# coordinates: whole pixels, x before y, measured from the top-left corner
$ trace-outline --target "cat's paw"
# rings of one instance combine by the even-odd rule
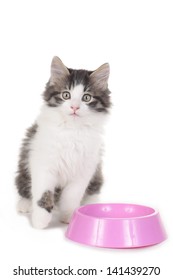
[[[72,216],[73,211],[71,212],[72,211],[68,212],[61,212],[60,217],[60,222],[67,224],[69,224]]]
[[[49,224],[52,218],[52,214],[48,212],[48,211],[43,208],[39,207],[35,207],[35,208],[32,213],[32,224],[34,228],[38,229],[42,229],[46,228]]]
[[[17,211],[21,213],[30,213],[31,211],[31,207],[32,203],[30,199],[22,198],[18,201],[17,206]]]

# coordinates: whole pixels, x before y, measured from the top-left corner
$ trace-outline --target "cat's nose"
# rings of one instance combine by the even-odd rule
[[[81,107],[75,106],[71,106],[71,109],[75,112]]]

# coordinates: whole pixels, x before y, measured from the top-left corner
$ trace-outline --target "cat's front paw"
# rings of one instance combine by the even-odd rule
[[[73,211],[71,212],[72,211],[68,212],[61,212],[60,216],[60,220],[62,223],[69,224],[72,216]]]
[[[43,208],[39,207],[35,207],[32,213],[32,224],[34,228],[38,229],[42,229],[46,228],[49,224],[52,218],[52,214],[48,212],[48,211]]]
[[[22,198],[18,201],[17,206],[17,211],[21,213],[30,213],[31,211],[31,207],[32,203],[30,199]]]

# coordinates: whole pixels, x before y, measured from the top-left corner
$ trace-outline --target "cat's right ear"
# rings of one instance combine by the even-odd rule
[[[101,65],[99,68],[92,72],[90,76],[91,82],[91,84],[93,84],[98,88],[102,89],[106,89],[107,88],[108,78],[109,80],[110,67],[108,63],[104,63],[106,64]]]
[[[69,72],[67,68],[63,63],[59,57],[55,56],[54,56],[52,60],[51,67],[51,76],[50,80],[51,84],[56,84],[60,86],[66,81],[66,79],[70,73]]]

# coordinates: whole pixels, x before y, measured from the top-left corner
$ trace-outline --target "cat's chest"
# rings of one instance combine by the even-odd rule
[[[53,158],[57,158],[64,160],[68,160],[75,161],[80,159],[84,159],[91,158],[97,154],[100,149],[101,145],[101,139],[98,133],[97,133],[91,129],[84,128],[82,129],[52,129],[46,130],[42,129],[38,136],[38,147],[42,150],[43,154],[45,153],[49,157]]]
[[[64,178],[64,181],[60,183],[66,182],[67,178],[71,178],[80,173],[82,177],[89,169],[94,170],[99,162],[100,154],[100,145],[101,145],[99,137],[93,132],[82,129],[80,130],[66,130],[58,131],[49,138],[49,148],[45,155],[49,164],[54,171],[59,173],[61,178]]]
[[[80,158],[78,157],[86,158],[90,156],[97,151],[99,146],[100,146],[100,140],[98,136],[93,131],[81,129],[81,130],[62,131],[62,133],[58,134],[56,139],[55,148],[59,152],[66,155],[68,153],[69,157],[71,155],[74,157]]]
[[[47,170],[50,170],[51,174],[58,174],[61,179],[60,184],[61,186],[65,185],[68,181],[77,176],[86,176],[90,177],[94,172],[97,166],[100,161],[100,154],[102,143],[100,135],[91,129],[70,129],[66,130],[55,128],[48,128],[44,127],[39,129],[37,134],[32,144],[31,149],[31,158],[30,164],[35,163]]]

